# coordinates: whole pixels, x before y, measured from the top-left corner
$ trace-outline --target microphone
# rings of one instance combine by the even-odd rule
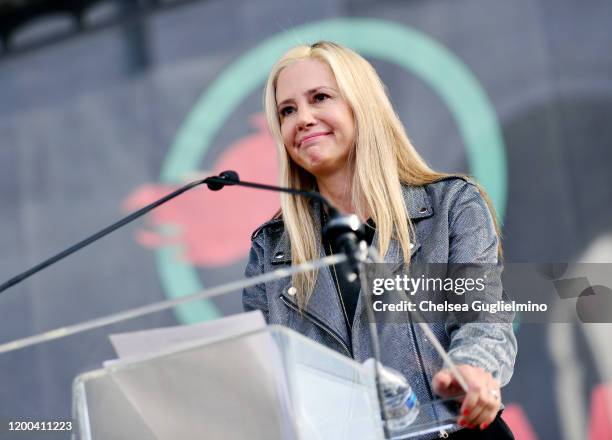
[[[348,263],[350,271],[344,275],[349,282],[355,281],[359,272],[359,263],[367,258],[367,244],[365,240],[365,228],[356,215],[341,215],[331,216],[324,228],[323,233],[327,241],[335,244],[337,249],[347,255]]]

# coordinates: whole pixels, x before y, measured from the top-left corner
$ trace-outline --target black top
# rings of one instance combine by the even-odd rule
[[[359,295],[361,289],[359,277],[351,282],[342,274],[349,273],[347,265],[349,263],[345,262],[338,265],[329,267],[330,269],[336,290],[340,297],[343,307],[346,312],[348,322],[346,322],[348,334],[350,335]],[[371,245],[375,231],[376,226],[373,220],[369,219],[365,225],[367,245]],[[340,250],[323,238],[323,245],[327,256],[341,252]],[[322,230],[326,223],[327,217],[323,211],[321,220],[322,224]]]

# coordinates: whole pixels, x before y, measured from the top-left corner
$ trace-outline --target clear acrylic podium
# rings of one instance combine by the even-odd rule
[[[343,356],[285,327],[269,326],[265,328],[214,342],[192,342],[155,356],[119,362],[78,376],[73,383],[73,417],[78,422],[72,438],[97,440],[102,439],[173,439],[280,439],[364,439],[384,439],[382,424],[373,373],[361,364]],[[423,403],[419,417],[402,438],[436,431],[453,420],[428,420],[430,403]]]

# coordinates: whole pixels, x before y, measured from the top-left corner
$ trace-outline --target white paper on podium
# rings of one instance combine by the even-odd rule
[[[256,330],[265,328],[266,323],[262,313],[258,310],[191,325],[175,326],[125,333],[115,334],[108,336],[120,360],[133,360],[175,351],[188,345],[193,342],[203,343],[212,342]],[[115,363],[117,359],[104,362],[105,366]]]

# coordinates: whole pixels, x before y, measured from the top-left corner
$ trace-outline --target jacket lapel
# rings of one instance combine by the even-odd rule
[[[348,333],[343,312],[338,293],[331,274],[330,267],[326,267],[319,270],[319,272],[314,289],[306,308],[306,312],[313,316],[322,324],[330,329],[340,337],[346,346],[350,347],[350,337]],[[286,232],[283,232],[275,247],[271,256],[271,263],[275,264],[292,263],[290,243]],[[316,201],[312,203],[312,214],[314,219],[319,219],[321,215],[320,207],[320,203]],[[290,297],[284,294],[284,299],[291,302],[296,309],[298,304]],[[320,226],[320,222],[316,221],[315,226],[319,235],[321,234]],[[319,258],[325,257],[325,251],[321,248]]]

